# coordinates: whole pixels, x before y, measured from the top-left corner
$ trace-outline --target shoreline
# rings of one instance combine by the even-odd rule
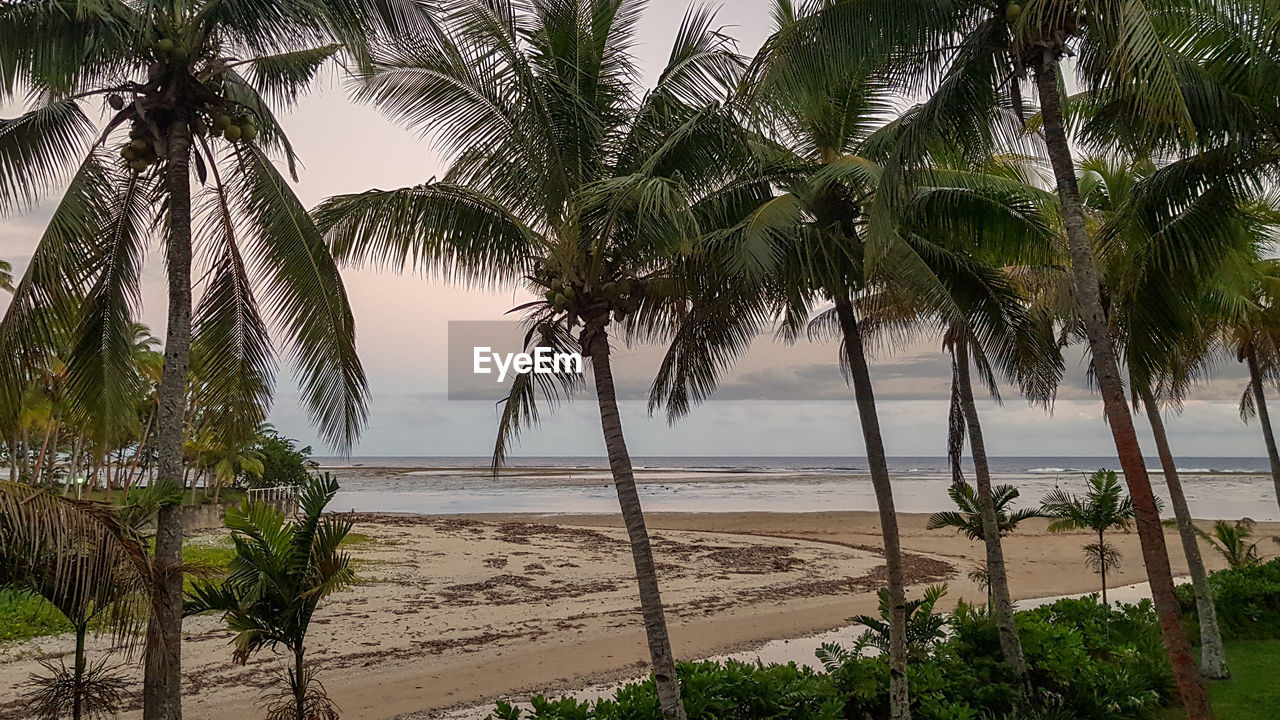
[[[520,697],[625,681],[643,672],[647,657],[628,549],[619,515],[484,514],[463,516],[357,514],[355,531],[370,538],[351,550],[363,583],[322,605],[308,638],[309,652],[328,691],[349,720],[435,717],[449,709],[485,706],[500,697]],[[775,640],[804,638],[846,626],[851,615],[874,612],[883,570],[876,513],[827,510],[814,513],[648,513],[676,654],[683,658],[713,657],[756,648]],[[192,720],[223,718],[253,703],[279,665],[268,653],[241,667],[231,665],[229,634],[214,617],[195,617],[184,625],[185,716]],[[1046,534],[1042,522],[1030,522],[1006,541],[1014,599],[1094,592],[1096,579],[1079,560],[1084,534]],[[927,515],[899,514],[903,548],[914,567],[910,593],[934,582],[948,582],[951,590],[938,609],[950,609],[961,597],[975,600],[985,595],[965,575],[983,557],[980,546],[950,532],[924,530]],[[56,657],[68,650],[65,636],[0,648],[0,719],[23,717],[14,704],[16,685],[38,668],[36,657]],[[1127,559],[1111,578],[1115,587],[1144,580],[1136,534],[1111,536]],[[123,720],[139,717],[135,704],[126,703]],[[1266,523],[1257,528],[1261,535],[1278,531],[1280,524]],[[100,638],[92,643],[91,659],[105,647]],[[1174,550],[1174,573],[1185,573]],[[1176,531],[1169,531],[1170,548],[1177,548]]]

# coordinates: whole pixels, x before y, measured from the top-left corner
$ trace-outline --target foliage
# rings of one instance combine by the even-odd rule
[[[1212,534],[1196,528],[1198,534],[1216,551],[1226,560],[1230,569],[1235,569],[1259,564],[1263,561],[1258,549],[1261,540],[1250,543],[1249,539],[1253,536],[1253,529],[1256,524],[1253,520],[1245,518],[1232,523],[1220,519],[1214,522]],[[1272,536],[1271,540],[1280,544],[1280,538]]]
[[[1280,639],[1280,558],[1265,563],[1253,564],[1211,573],[1209,578],[1220,627],[1225,639]],[[1176,590],[1185,621],[1193,625],[1196,617],[1196,607],[1191,586],[1183,585]]]
[[[945,511],[930,515],[926,529],[953,528],[972,540],[983,540],[982,522],[977,492],[972,485],[964,482],[953,484],[947,491],[959,511]],[[1011,505],[1019,496],[1019,490],[1011,485],[998,485],[992,491],[1000,537],[1004,537],[1015,530],[1022,521],[1035,517],[1043,517],[1043,512],[1037,508],[1023,508],[1011,511]]]
[[[922,720],[976,720],[980,718],[1145,720],[1174,697],[1171,668],[1163,652],[1158,626],[1150,602],[1108,609],[1086,599],[1066,600],[1018,614],[1018,624],[1027,658],[1031,691],[1028,705],[1020,710],[1013,705],[1020,692],[999,657],[999,633],[985,610],[962,606],[945,620],[952,631],[908,665],[913,717]],[[818,649],[822,672],[795,665],[748,664],[736,661],[685,663],[678,666],[689,720],[780,718],[796,720],[870,720],[887,717],[889,666],[884,654],[868,657],[833,644]],[[594,702],[565,698],[533,697],[530,711],[499,702],[489,720],[653,720],[660,717],[652,681],[625,684],[611,696]]]
[[[282,705],[275,696],[267,698],[271,717],[304,720],[328,718],[331,706],[313,670],[304,664],[305,637],[319,602],[355,582],[349,555],[338,548],[353,525],[348,519],[322,513],[338,489],[337,481],[327,474],[313,478],[304,487],[300,501],[300,517],[288,521],[283,513],[269,504],[245,501],[240,507],[228,509],[226,522],[236,546],[227,577],[221,581],[196,583],[188,594],[187,614],[211,611],[221,612],[230,629],[236,632],[233,659],[242,664],[259,651],[283,646],[294,655],[294,664],[284,673],[281,696],[286,688],[289,700]]]
[[[33,674],[28,682],[32,687],[26,694],[26,707],[34,720],[61,720],[68,717],[82,717],[88,720],[97,720],[116,717],[126,695],[128,684],[124,676],[119,673],[117,667],[107,665],[106,657],[85,668],[78,683],[74,668],[70,668],[61,660],[56,664],[50,661],[39,661],[47,674]],[[74,698],[78,695],[82,701],[79,710],[73,708]]]
[[[908,654],[912,659],[925,657],[934,644],[944,637],[947,624],[947,615],[932,612],[935,605],[949,590],[946,584],[927,587],[922,598],[906,601],[906,637]],[[861,654],[865,648],[873,648],[883,654],[889,653],[890,635],[890,603],[888,591],[882,588],[878,593],[879,601],[879,617],[860,615],[847,619],[869,628],[855,642],[854,653]]]
[[[1106,602],[1106,574],[1108,569],[1117,566],[1122,559],[1119,550],[1105,541],[1105,532],[1115,529],[1128,531],[1136,514],[1132,499],[1125,494],[1114,471],[1100,469],[1087,478],[1088,489],[1084,496],[1080,497],[1059,488],[1048,494],[1042,501],[1042,511],[1046,517],[1052,518],[1048,528],[1051,532],[1086,530],[1096,534],[1098,540],[1083,547],[1086,566],[1102,576],[1102,601]]]
[[[258,435],[252,451],[261,459],[261,471],[258,475],[242,474],[240,479],[253,488],[263,488],[294,485],[301,486],[306,485],[318,465],[309,457],[312,451],[311,446],[297,447],[296,441],[283,436],[271,429],[264,429]]]
[[[29,591],[10,588],[0,588],[0,643],[21,641],[40,636],[61,634],[70,630],[71,626],[62,614],[45,599]]]

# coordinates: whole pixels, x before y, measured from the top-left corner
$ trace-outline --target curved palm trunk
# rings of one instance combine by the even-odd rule
[[[72,720],[81,720],[83,715],[84,695],[84,677],[86,669],[86,657],[85,642],[87,631],[87,620],[79,620],[75,628],[76,640],[74,659],[74,665],[72,709]]]
[[[1254,397],[1256,411],[1262,430],[1270,464],[1277,501],[1280,504],[1280,458],[1269,418],[1269,413],[1267,408],[1262,377],[1257,358],[1256,352],[1251,344],[1247,347],[1246,360],[1250,375],[1250,384]]]
[[[967,426],[975,469],[976,483],[986,554],[988,589],[994,617],[999,633],[1001,648],[1005,662],[1020,682],[1026,677],[1026,664],[1017,630],[1013,604],[1011,598],[985,446],[971,384],[966,339],[961,335],[955,342],[956,370],[961,402]]]
[[[685,720],[685,714],[651,546],[622,428],[610,363],[608,336],[600,329],[590,342],[590,352],[603,432],[613,478],[632,552],[653,673],[664,720]]]
[[[1101,585],[1101,604],[1105,607],[1109,608],[1108,596],[1107,571],[1108,564],[1104,536],[1104,532],[1100,531],[1098,544],[1099,562]]]
[[[1102,304],[1098,279],[1088,238],[1060,101],[1057,61],[1047,48],[1036,67],[1035,78],[1040,101],[1045,140],[1056,180],[1068,242],[1077,301],[1089,341],[1095,378],[1102,395],[1105,411],[1136,513],[1136,523],[1153,600],[1160,623],[1164,644],[1172,665],[1182,702],[1190,720],[1204,720],[1212,716],[1203,679],[1196,667],[1182,623],[1161,522],[1126,398]]]
[[[836,309],[842,332],[874,489],[880,517],[886,562],[890,611],[890,711],[892,720],[910,720],[909,692],[907,674],[906,616],[903,565],[892,487],[874,399],[873,390],[860,333],[852,305],[846,298],[836,301]]]
[[[1198,538],[1180,480],[1157,403],[1149,387],[1143,386],[1139,390],[1155,440],[1191,577],[1199,621],[1201,645],[1201,671],[1207,678],[1224,679],[1230,676],[1210,585],[1198,544]]]
[[[164,365],[159,389],[156,427],[159,464],[158,485],[181,495],[183,470],[182,449],[186,387],[191,339],[192,305],[191,280],[192,248],[189,156],[191,139],[184,121],[172,122],[168,140],[166,173],[169,193],[169,233],[166,256],[169,285],[168,323],[164,349]],[[148,626],[144,686],[144,720],[181,720],[181,619],[183,596],[183,580],[180,568],[183,530],[180,504],[165,504],[160,507],[156,520],[155,563],[159,577],[154,587],[153,614]]]

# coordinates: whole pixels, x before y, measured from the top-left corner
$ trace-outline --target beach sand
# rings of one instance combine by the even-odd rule
[[[345,719],[424,718],[442,710],[632,678],[644,672],[647,656],[627,541],[618,516],[469,516],[355,515],[356,531],[372,539],[351,548],[362,583],[323,604],[308,635],[308,654]],[[647,516],[677,657],[688,660],[749,648],[769,640],[800,637],[840,627],[850,615],[874,612],[883,573],[878,516],[865,512],[656,514]],[[190,720],[257,717],[256,699],[284,668],[279,659],[266,652],[242,667],[231,664],[230,635],[215,617],[189,618],[184,626],[184,716]],[[1085,534],[1047,534],[1044,521],[1029,521],[1005,543],[1015,599],[1092,591],[1098,580],[1080,561]],[[947,608],[963,597],[979,603],[983,592],[965,576],[982,561],[982,547],[950,532],[925,530],[926,515],[899,515],[910,588],[948,581]],[[19,684],[39,669],[38,658],[56,658],[72,650],[67,636],[0,647],[0,719],[26,717],[18,702]],[[1136,534],[1115,534],[1112,539],[1124,555],[1124,564],[1110,579],[1118,586],[1145,580]],[[1175,533],[1167,533],[1175,574],[1186,572]],[[137,699],[130,699],[120,717],[140,718]],[[1280,524],[1259,525],[1259,535],[1278,533]],[[141,676],[135,662],[121,669],[131,677]],[[91,662],[106,643],[94,640]]]

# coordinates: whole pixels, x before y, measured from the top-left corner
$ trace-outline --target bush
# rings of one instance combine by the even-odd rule
[[[259,436],[252,451],[262,458],[263,470],[260,476],[243,475],[242,478],[250,488],[263,488],[296,485],[306,485],[317,466],[309,457],[313,449],[309,446],[298,448],[295,441],[279,434],[272,430],[265,430]]]
[[[1267,563],[1210,573],[1209,583],[1213,593],[1220,629],[1225,639],[1280,639],[1280,558]],[[1190,637],[1199,638],[1197,613],[1192,586],[1182,585],[1176,589],[1184,619],[1190,630]]]
[[[1088,599],[1063,601],[1017,615],[1028,667],[1031,693],[1024,708],[1015,707],[1020,691],[1001,663],[996,626],[985,611],[963,605],[948,618],[953,633],[908,666],[913,719],[932,720],[1113,718],[1117,720],[1145,720],[1174,696],[1172,673],[1162,648],[1158,626],[1150,602],[1110,610]],[[867,657],[835,645],[825,645],[817,651],[826,672],[796,666],[716,662],[684,663],[678,666],[689,720],[747,720],[751,718],[775,718],[783,720],[870,720],[888,717],[888,662],[883,656]],[[612,697],[594,702],[536,697],[529,712],[501,702],[490,717],[499,720],[661,720],[654,683],[646,681],[620,687]]]

